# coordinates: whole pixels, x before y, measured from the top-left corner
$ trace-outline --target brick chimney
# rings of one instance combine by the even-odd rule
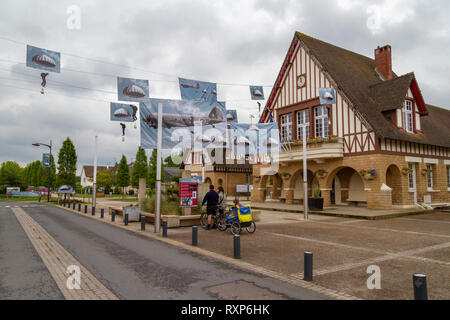
[[[375,67],[378,72],[385,80],[389,80],[393,78],[392,66],[391,51],[391,45],[387,45],[380,48],[379,45],[375,50]]]

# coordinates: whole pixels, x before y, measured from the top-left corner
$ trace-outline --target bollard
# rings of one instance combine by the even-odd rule
[[[198,244],[198,228],[197,226],[193,226],[192,229],[192,244],[193,246],[197,246]]]
[[[126,227],[128,224],[128,213],[125,213],[124,216],[124,223]]]
[[[92,216],[95,216],[95,212],[96,208],[94,207],[92,207]]]
[[[85,203],[84,212],[86,215],[87,213],[87,206]]]
[[[313,253],[311,252],[304,252],[304,280],[307,281],[312,281],[313,279]]]
[[[164,220],[163,222],[162,235],[163,237],[167,237],[167,220]]]
[[[80,213],[81,209],[81,203],[79,203],[78,206],[78,210]]]
[[[115,210],[112,210],[111,215],[111,221],[114,222],[115,220]]]
[[[141,231],[145,231],[146,218],[145,217],[141,217]]]
[[[234,258],[236,259],[240,259],[240,235],[234,235],[233,240],[234,244],[233,249],[234,247]]]
[[[63,201],[63,207],[67,206],[66,205],[66,201]]]
[[[76,203],[74,201],[73,203],[73,208],[71,209],[75,210]]]
[[[426,275],[422,274],[413,274],[414,299],[417,300],[428,300],[427,289]]]
[[[101,216],[100,216],[102,220],[104,217],[104,208],[101,208]]]

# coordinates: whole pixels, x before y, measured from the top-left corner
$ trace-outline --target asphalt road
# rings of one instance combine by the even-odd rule
[[[120,299],[230,299],[234,298],[247,299],[257,298],[280,299],[328,299],[327,296],[277,280],[242,270],[200,255],[88,218],[75,214],[54,206],[23,207],[23,209],[102,283]],[[6,205],[22,205],[18,203],[0,202],[0,299],[60,299],[64,298],[12,212]]]

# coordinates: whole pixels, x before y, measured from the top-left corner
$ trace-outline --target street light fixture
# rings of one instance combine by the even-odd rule
[[[50,202],[50,197],[51,179],[51,154],[52,146],[52,142],[50,139],[50,145],[43,143],[34,143],[31,145],[36,146],[45,146],[49,148],[50,150],[50,161],[48,169],[48,187],[47,194],[48,202]]]

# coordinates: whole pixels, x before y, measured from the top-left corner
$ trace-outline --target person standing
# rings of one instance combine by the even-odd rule
[[[227,200],[226,195],[222,186],[219,186],[218,191],[218,204],[219,214],[222,215],[223,215],[226,209],[227,203],[226,205]]]
[[[213,185],[210,185],[210,189],[206,194],[201,204],[201,205],[205,205],[205,203],[207,204],[207,208],[208,222],[207,229],[211,229],[211,224],[212,216],[215,216],[217,211],[218,199],[219,197],[215,190]]]

